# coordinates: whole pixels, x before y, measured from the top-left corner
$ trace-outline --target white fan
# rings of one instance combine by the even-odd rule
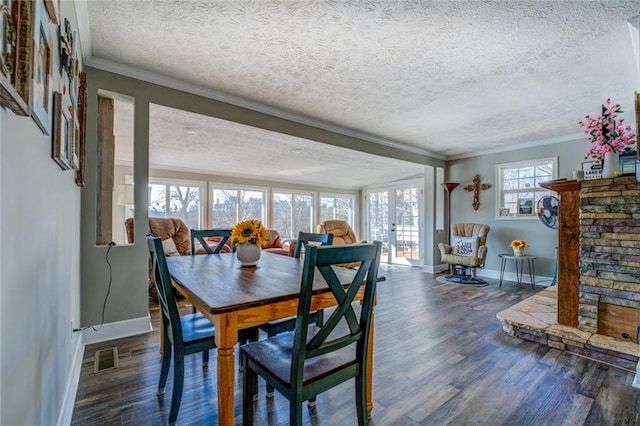
[[[558,229],[558,220],[559,200],[557,197],[549,195],[550,196],[545,196],[540,199],[537,204],[537,208],[538,216],[542,223],[548,227],[552,229]]]

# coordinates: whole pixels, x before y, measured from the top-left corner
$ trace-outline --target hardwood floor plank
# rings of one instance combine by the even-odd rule
[[[379,284],[376,311],[373,390],[374,408],[370,424],[374,426],[459,424],[466,425],[640,425],[640,391],[631,387],[633,374],[574,355],[504,334],[496,313],[536,293],[528,286],[505,282],[501,290],[496,280],[490,280],[487,287],[466,287],[440,283],[419,268],[381,265],[381,273],[388,278]],[[172,384],[171,369],[165,397],[156,397],[160,365],[157,305],[150,304],[154,332],[145,335],[91,345],[86,348],[72,421],[72,425],[161,425],[167,422]],[[200,354],[187,357],[185,365],[185,386],[178,422],[184,425],[217,425],[216,355],[212,350],[209,368],[203,371]],[[316,408],[303,410],[304,425],[351,426],[356,423],[353,382],[349,381],[319,396]],[[264,382],[259,382],[260,395],[255,407],[255,425],[288,425],[288,402],[280,396],[267,400],[264,395]],[[97,349],[118,346],[119,368],[93,374],[93,358]],[[241,372],[236,377],[235,424],[241,424]],[[190,312],[190,305],[182,303],[181,309]]]

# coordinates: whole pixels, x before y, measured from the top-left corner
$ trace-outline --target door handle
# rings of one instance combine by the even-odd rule
[[[390,231],[393,232],[395,232],[395,224],[396,223],[392,224]]]

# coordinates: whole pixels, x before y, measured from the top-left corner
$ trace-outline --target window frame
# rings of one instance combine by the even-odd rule
[[[214,224],[214,205],[215,199],[214,194],[214,190],[241,191],[246,191],[261,192],[263,196],[262,217],[257,219],[262,221],[263,224],[267,224],[269,219],[271,199],[270,198],[270,192],[268,187],[238,184],[215,182],[209,182],[208,193],[209,200],[208,207],[208,219],[209,227],[214,228],[219,227]],[[237,212],[240,212],[238,204],[236,207],[236,223],[238,223],[238,219]],[[238,196],[238,203],[240,202],[240,198]]]
[[[318,201],[319,199],[318,192],[283,188],[274,188],[271,189],[270,198],[270,228],[276,229],[274,223],[274,215],[273,208],[275,205],[273,198],[276,193],[281,194],[292,194],[292,209],[295,209],[295,204],[293,201],[296,195],[311,196],[311,206],[310,211],[311,213],[310,222],[312,229],[308,232],[315,232],[312,226],[317,225],[318,208],[319,210]],[[298,232],[293,229],[290,230],[294,235],[287,238],[297,239]],[[286,237],[285,235],[281,235],[281,237]]]
[[[495,166],[495,175],[498,186],[498,193],[496,199],[495,220],[538,220],[535,210],[536,204],[536,194],[550,195],[552,193],[548,190],[540,187],[528,188],[526,192],[534,192],[533,203],[533,210],[532,214],[519,214],[517,211],[515,215],[501,216],[501,210],[505,208],[503,201],[506,192],[525,192],[525,190],[504,190],[504,171],[507,169],[519,169],[527,167],[535,167],[541,165],[550,163],[552,168],[551,177],[549,180],[556,180],[558,175],[558,156],[551,157],[497,164]]]
[[[317,218],[315,222],[316,226],[322,221],[321,217],[322,199],[323,197],[336,199],[337,198],[346,198],[350,199],[351,204],[350,209],[349,219],[347,221],[349,225],[353,228],[354,227],[355,213],[355,200],[356,198],[354,194],[349,194],[334,192],[319,192],[318,195],[316,212]]]
[[[149,194],[147,202],[147,209],[150,213],[151,193],[151,185],[164,185],[165,187],[169,186],[180,186],[199,187],[200,191],[200,199],[198,215],[198,229],[202,229],[204,222],[205,215],[203,211],[203,206],[206,202],[206,188],[207,186],[205,181],[182,179],[177,179],[162,177],[149,177],[148,186]],[[165,218],[171,216],[166,216],[169,204],[165,205]],[[167,191],[168,187],[164,190]],[[168,190],[167,194],[170,194]],[[168,199],[164,200],[168,202]]]

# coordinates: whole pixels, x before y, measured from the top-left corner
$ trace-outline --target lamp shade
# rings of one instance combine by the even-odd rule
[[[134,184],[122,184],[118,185],[117,200],[117,205],[134,205]]]
[[[449,193],[450,193],[456,188],[459,186],[459,183],[451,182],[445,182],[440,185]]]

